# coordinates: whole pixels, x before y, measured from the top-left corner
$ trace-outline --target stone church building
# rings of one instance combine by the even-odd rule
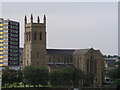
[[[61,68],[68,67],[77,67],[81,69],[82,70],[87,73],[87,72],[91,72],[95,73],[96,76],[95,77],[94,83],[98,85],[102,85],[103,79],[103,74],[104,62],[104,58],[100,51],[98,50],[94,50],[93,48],[85,49],[47,49],[46,44],[46,19],[45,14],[43,20],[45,21],[42,23],[40,23],[40,19],[38,15],[37,22],[33,22],[33,17],[31,14],[30,23],[27,22],[27,18],[25,15],[25,18],[24,23],[25,23],[24,44],[23,62],[23,67],[31,65],[32,66],[46,67],[50,70],[48,71],[53,71]]]

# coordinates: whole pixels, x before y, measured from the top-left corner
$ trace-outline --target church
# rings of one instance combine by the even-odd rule
[[[44,21],[42,24],[40,21],[39,15],[37,18],[37,22],[33,22],[33,17],[31,13],[30,21],[28,24],[27,19],[27,18],[25,15],[24,21],[25,27],[24,25],[25,30],[24,35],[24,45],[23,62],[23,67],[31,65],[31,66],[46,67],[47,67],[50,72],[59,69],[66,67],[77,67],[81,69],[83,71],[87,73],[88,72],[96,73],[95,74],[95,78],[94,83],[97,85],[102,85],[103,81],[104,63],[104,58],[100,50],[96,50],[92,48],[82,49],[47,49],[46,44],[46,18],[45,14],[43,19]]]

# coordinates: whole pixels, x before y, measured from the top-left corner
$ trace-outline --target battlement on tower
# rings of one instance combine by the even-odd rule
[[[44,14],[43,20],[43,24],[41,21],[38,15],[37,20],[37,22],[33,22],[33,15],[31,13],[30,22],[28,23],[27,20],[27,16],[25,15],[24,22],[25,24],[39,24],[43,25],[41,24],[46,25],[46,16]]]

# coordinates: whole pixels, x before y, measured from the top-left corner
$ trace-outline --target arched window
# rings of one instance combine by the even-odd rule
[[[49,57],[49,62],[51,62],[51,57]]]
[[[67,63],[69,63],[69,57],[67,57]]]
[[[27,59],[27,65],[29,65],[29,61]]]
[[[87,72],[89,72],[89,59],[87,59],[87,65],[86,63],[87,68]]]
[[[58,57],[58,63],[60,63],[60,57]]]
[[[28,31],[26,34],[26,41],[28,41]]]
[[[42,40],[42,32],[40,32],[40,40]]]
[[[29,33],[29,42],[30,40],[30,31]]]
[[[37,54],[38,59],[40,56],[39,51]]]
[[[26,43],[27,41],[27,33],[25,34],[26,36]]]
[[[36,30],[34,33],[34,40],[36,40]]]
[[[55,63],[55,56],[53,56],[53,63]]]
[[[95,73],[97,73],[97,59],[96,61],[95,59],[94,64]]]

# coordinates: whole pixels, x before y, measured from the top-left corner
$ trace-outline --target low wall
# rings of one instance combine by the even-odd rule
[[[116,88],[114,87],[85,87],[78,89],[79,90],[116,90]],[[76,90],[77,90],[77,89],[76,88]]]
[[[116,88],[112,87],[88,87],[74,88],[56,88],[42,87],[28,87],[24,88],[2,88],[2,90],[116,90]]]
[[[55,88],[43,87],[26,87],[24,88],[2,88],[2,90],[69,90],[66,88]]]

